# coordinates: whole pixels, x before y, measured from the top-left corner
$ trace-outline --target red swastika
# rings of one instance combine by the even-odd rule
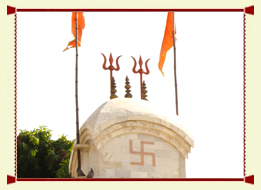
[[[137,154],[141,155],[141,162],[130,162],[131,165],[144,165],[144,155],[147,155],[152,156],[152,164],[153,166],[157,165],[155,163],[155,153],[144,152],[144,144],[152,144],[153,146],[154,142],[142,141],[140,143],[141,150],[140,152],[136,151],[133,151],[133,147],[132,140],[129,140],[130,149],[130,153],[133,154]]]

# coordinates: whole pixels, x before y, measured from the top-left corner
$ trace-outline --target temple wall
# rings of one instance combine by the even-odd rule
[[[106,178],[176,178],[185,177],[185,159],[181,153],[174,147],[167,142],[162,139],[152,136],[144,134],[125,134],[110,140],[104,146],[99,149],[99,158],[100,170],[95,172],[96,173],[95,177]],[[90,167],[94,167],[90,165]]]

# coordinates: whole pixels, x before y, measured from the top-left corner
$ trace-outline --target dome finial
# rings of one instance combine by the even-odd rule
[[[146,81],[143,81],[142,86],[142,98],[143,100],[147,100],[148,102],[148,100],[146,97],[148,96],[146,95],[148,91],[145,89],[147,88],[145,82]]]
[[[131,92],[130,88],[132,87],[128,84],[130,84],[129,79],[127,76],[126,77],[125,81],[127,82],[125,82],[126,86],[125,84],[126,92],[125,90],[126,93],[125,98],[132,98],[132,94],[129,92]]]
[[[116,83],[114,77],[112,77],[111,88],[111,94],[110,99],[118,98],[118,96],[116,94],[117,90],[116,89]]]

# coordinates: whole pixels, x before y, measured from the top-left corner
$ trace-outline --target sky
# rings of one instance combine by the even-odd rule
[[[129,77],[133,99],[140,99],[140,76],[131,72],[134,65],[131,55],[138,61],[140,55],[144,63],[148,58],[149,75],[143,75],[148,90],[147,97],[150,103],[155,105],[167,115],[189,128],[194,140],[194,146],[186,162],[186,174],[187,178],[207,177],[212,178],[243,178],[243,12],[176,12],[175,17],[177,31],[176,52],[179,116],[175,116],[175,97],[173,67],[174,54],[172,48],[168,51],[163,69],[164,78],[158,68],[159,55],[166,25],[167,12],[84,12],[85,28],[82,35],[82,45],[78,50],[78,87],[79,109],[79,127],[83,124],[92,113],[102,104],[110,100],[110,72],[102,68],[104,60],[101,52],[108,58],[111,52],[115,64],[116,57],[123,55],[119,60],[120,70],[112,72],[116,82],[117,96],[122,99],[125,94],[125,77]],[[52,139],[56,139],[63,134],[67,135],[67,139],[72,140],[76,138],[75,95],[75,48],[63,52],[69,41],[74,39],[71,33],[71,12],[35,12],[31,13],[19,12],[17,17],[17,130],[32,130],[44,125],[52,131]]]

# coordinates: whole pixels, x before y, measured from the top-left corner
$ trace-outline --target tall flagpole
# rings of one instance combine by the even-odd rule
[[[174,20],[174,12],[172,12],[172,27],[173,41],[174,57],[174,74],[175,90],[175,94],[176,110],[176,115],[178,115],[178,99],[177,88],[177,84],[176,69],[176,51],[175,40],[174,23],[175,25]]]
[[[78,14],[77,11],[75,17],[76,21],[75,25],[76,29],[76,60],[75,77],[75,91],[76,107],[76,126],[77,140],[77,144],[80,144],[79,139],[79,118],[78,113],[79,109],[78,104]],[[81,170],[81,160],[80,149],[77,150],[78,161],[78,165],[77,172],[78,176],[82,176],[84,175],[82,171]]]

